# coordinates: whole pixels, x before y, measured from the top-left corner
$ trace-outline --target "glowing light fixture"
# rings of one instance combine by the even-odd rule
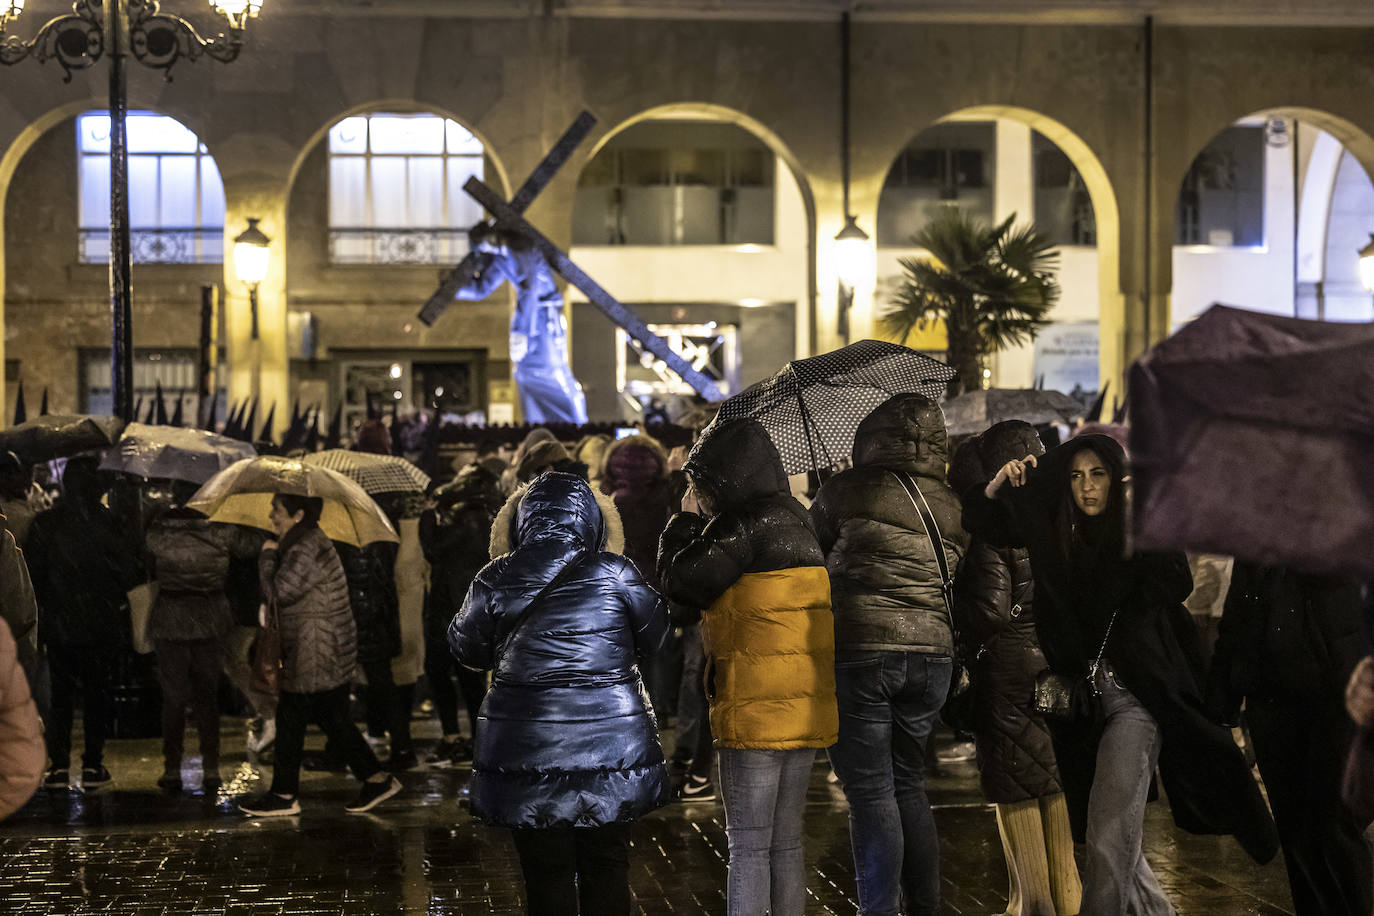
[[[257,340],[259,336],[258,307],[258,287],[267,274],[270,261],[270,239],[257,226],[259,219],[248,218],[248,228],[234,238],[234,264],[237,278],[248,287],[250,296],[251,340]]]

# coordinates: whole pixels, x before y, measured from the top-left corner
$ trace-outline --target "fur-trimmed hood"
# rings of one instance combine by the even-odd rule
[[[625,545],[623,523],[612,498],[599,492],[575,475],[548,471],[511,495],[497,515],[492,526],[489,555],[494,559],[510,552],[532,534],[545,533],[562,529],[582,539],[587,547],[622,555]],[[532,494],[537,505],[525,508],[526,497]],[[600,511],[600,518],[594,518],[590,510],[593,505]]]

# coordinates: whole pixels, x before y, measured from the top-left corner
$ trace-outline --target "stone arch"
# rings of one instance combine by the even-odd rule
[[[965,107],[949,112],[910,134],[900,149],[893,151],[889,163],[923,130],[935,124],[961,120],[1010,120],[1026,126],[1043,135],[1061,149],[1082,176],[1093,206],[1097,231],[1099,354],[1099,384],[1111,381],[1115,390],[1120,390],[1119,382],[1126,366],[1125,341],[1125,300],[1121,283],[1122,241],[1121,219],[1116,190],[1099,156],[1075,131],[1063,122],[1032,109],[1010,105],[987,104]]]
[[[4,209],[0,211],[0,331],[5,328],[5,292],[7,276],[7,240],[5,234],[5,216],[10,203],[10,191],[15,175],[25,158],[39,141],[57,127],[83,114],[106,112],[108,108],[105,98],[86,97],[65,102],[40,114],[15,134],[0,157],[0,201],[4,201]],[[208,122],[201,112],[184,107],[156,102],[132,88],[128,106],[130,111],[149,112],[173,119],[196,135],[218,167],[220,160],[216,142],[207,139]],[[0,378],[0,426],[7,425],[11,414],[6,410],[8,394],[4,381]],[[8,335],[0,332],[0,360],[4,358],[4,340]],[[138,335],[139,319],[136,315],[134,330]],[[139,302],[137,291],[134,301],[136,307]]]
[[[671,118],[698,119],[731,124],[741,128],[761,141],[786,164],[800,194],[806,218],[807,282],[806,301],[800,304],[806,311],[806,322],[799,322],[799,330],[805,330],[804,339],[799,335],[797,346],[799,355],[814,351],[817,339],[817,202],[811,183],[797,156],[775,131],[757,119],[737,109],[713,103],[684,101],[664,104],[644,109],[619,121],[601,133],[585,155],[576,157],[573,163],[578,173],[600,153],[611,139],[633,126],[648,120]]]
[[[1243,121],[1278,118],[1316,127],[1324,134],[1311,150],[1297,190],[1291,244],[1294,261],[1288,275],[1297,285],[1320,280],[1327,274],[1326,251],[1335,182],[1344,154],[1348,152],[1368,176],[1374,176],[1374,137],[1348,119],[1324,110],[1305,106],[1277,105],[1242,113],[1230,120],[1218,125],[1200,142],[1193,141],[1186,159],[1179,157],[1160,184],[1158,234],[1160,257],[1156,267],[1156,275],[1166,279],[1172,317],[1179,278],[1175,276],[1173,249],[1177,235],[1178,197],[1182,182],[1198,157],[1220,132]],[[1266,237],[1266,249],[1274,247]],[[1236,301],[1231,304],[1246,306],[1245,302]]]

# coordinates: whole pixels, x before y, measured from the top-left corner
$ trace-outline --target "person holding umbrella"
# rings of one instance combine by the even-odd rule
[[[283,650],[280,697],[276,717],[276,753],[270,792],[238,806],[246,815],[263,817],[299,814],[298,783],[306,726],[311,721],[319,725],[363,785],[358,798],[345,809],[359,814],[400,792],[401,783],[385,771],[350,719],[348,687],[356,665],[356,634],[346,578],[334,547],[319,526],[323,499],[281,492],[272,497],[269,519],[277,539],[265,541],[260,558],[261,590],[279,617]]]
[[[732,916],[770,913],[774,916],[800,916],[806,900],[802,839],[805,796],[817,750],[835,743],[838,727],[835,692],[834,629],[825,559],[806,509],[792,496],[783,463],[765,428],[753,419],[713,424],[694,447],[685,467],[692,488],[661,536],[662,590],[674,602],[704,610],[701,623],[711,728],[717,744],[729,850],[726,911]]]

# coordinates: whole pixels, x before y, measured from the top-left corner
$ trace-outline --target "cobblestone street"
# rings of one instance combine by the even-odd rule
[[[365,815],[348,815],[342,807],[357,791],[350,777],[303,773],[301,817],[254,821],[235,813],[228,794],[261,791],[261,775],[238,753],[225,760],[226,792],[217,799],[189,793],[173,799],[158,793],[159,743],[146,740],[111,742],[108,764],[117,781],[113,789],[96,795],[42,792],[0,830],[0,908],[7,914],[274,914],[511,914],[523,912],[516,855],[505,832],[476,824],[460,806],[467,770],[406,774],[407,793]],[[673,805],[646,818],[635,830],[631,880],[642,913],[724,913],[725,843],[723,811],[717,802]],[[1230,839],[1185,836],[1173,828],[1164,806],[1153,805],[1147,823],[1148,854],[1182,916],[1291,913],[1282,864],[1255,867]],[[945,907],[950,914],[997,914],[1006,907],[1006,881],[993,812],[981,801],[972,764],[947,764],[932,786],[941,838]],[[818,757],[807,811],[808,913],[854,913],[856,908],[844,798]],[[188,787],[200,782],[193,759],[185,772]],[[241,732],[229,731],[225,747],[242,747]]]

